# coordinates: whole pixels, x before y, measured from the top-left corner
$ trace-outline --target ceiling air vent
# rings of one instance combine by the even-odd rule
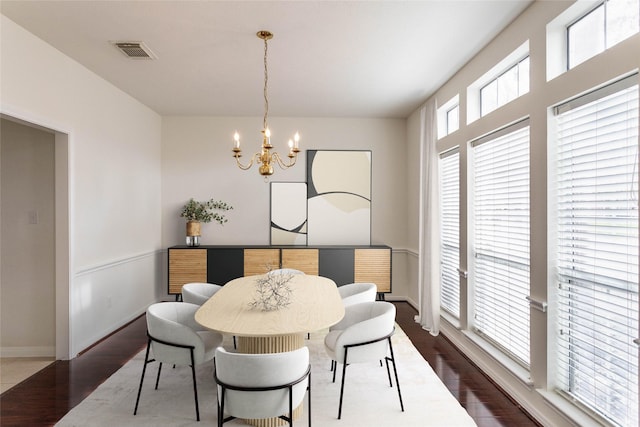
[[[157,59],[156,55],[142,42],[136,42],[129,41],[125,42],[112,42],[124,55],[131,59]]]

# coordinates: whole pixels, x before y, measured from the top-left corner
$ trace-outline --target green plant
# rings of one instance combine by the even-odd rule
[[[196,201],[192,197],[183,207],[180,216],[185,218],[189,221],[197,221],[205,223],[211,222],[212,220],[217,222],[221,225],[228,221],[224,214],[225,213],[216,212],[216,210],[223,211],[228,211],[234,208],[227,203],[222,201],[216,201],[213,199],[203,202]]]

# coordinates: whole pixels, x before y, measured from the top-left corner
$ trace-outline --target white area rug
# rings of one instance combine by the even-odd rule
[[[325,352],[323,341],[326,331],[311,334],[311,339],[306,341],[311,353],[312,369],[312,425],[316,427],[334,426],[347,427],[395,427],[424,426],[453,427],[476,426],[472,419],[446,388],[399,327],[397,327],[393,342],[405,411],[401,411],[396,387],[389,387],[386,369],[378,364],[352,364],[347,369],[342,419],[337,419],[340,385],[341,364],[335,383],[331,383],[330,361]],[[158,390],[153,389],[158,366],[155,362],[148,365],[137,416],[133,414],[144,358],[143,350],[61,420],[56,426],[194,426],[217,425],[216,394],[213,377],[213,364],[209,363],[198,367],[197,374],[201,422],[196,422],[190,367],[163,366]],[[294,426],[307,426],[306,398],[304,415],[294,422]],[[240,419],[224,424],[230,426],[246,425]],[[232,341],[225,338],[224,346],[232,349]]]

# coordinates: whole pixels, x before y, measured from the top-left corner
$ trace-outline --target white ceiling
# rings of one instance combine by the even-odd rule
[[[530,0],[470,1],[111,1],[19,1],[1,0],[0,12],[162,115],[259,116],[263,115],[263,43],[255,33],[264,29],[275,33],[268,46],[269,90],[269,116],[326,117],[406,117],[530,4]],[[124,40],[143,41],[157,56],[156,60],[130,60],[109,43]]]

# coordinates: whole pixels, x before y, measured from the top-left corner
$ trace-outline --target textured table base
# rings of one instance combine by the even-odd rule
[[[304,338],[304,334],[292,334],[294,335],[289,335],[262,337],[237,337],[238,341],[238,349],[239,353],[254,354],[276,353],[292,351],[300,348],[303,346]]]

